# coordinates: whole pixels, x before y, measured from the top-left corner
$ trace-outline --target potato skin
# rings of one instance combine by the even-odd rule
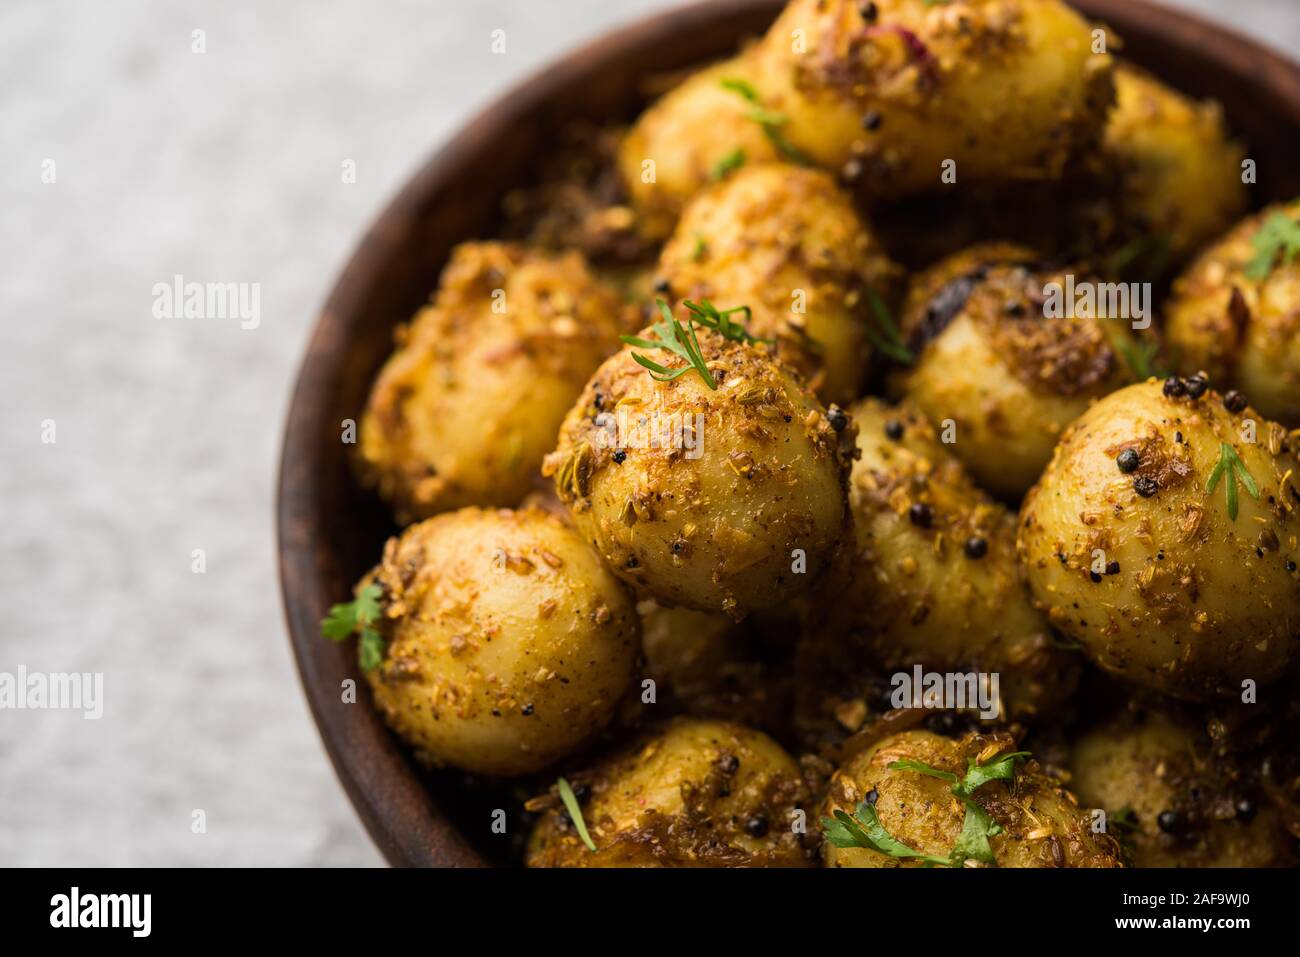
[[[397,348],[378,374],[359,424],[358,465],[362,479],[391,504],[400,524],[467,505],[515,505],[527,494],[562,418],[599,362],[617,348],[622,305],[614,292],[593,277],[578,253],[551,256],[502,243],[466,243],[455,249],[431,304],[397,332]],[[505,312],[494,312],[494,302],[504,303]]]
[[[1215,381],[1244,391],[1261,413],[1292,426],[1300,425],[1300,260],[1284,266],[1279,261],[1264,279],[1251,279],[1244,271],[1256,253],[1252,241],[1268,218],[1279,213],[1300,221],[1300,200],[1271,207],[1237,225],[1220,241],[1208,249],[1176,281],[1166,311],[1165,335],[1185,374],[1205,369]]]
[[[856,177],[865,193],[876,200],[940,188],[944,162],[955,160],[958,183],[1058,178],[1072,157],[1098,139],[1112,95],[1110,56],[1092,53],[1090,28],[1083,18],[1058,0],[975,0],[930,7],[921,0],[877,0],[875,21],[867,23],[858,0],[793,0],[777,20],[758,48],[759,70],[755,84],[769,107],[789,118],[781,128],[787,139],[818,165]]]
[[[1210,737],[1185,718],[1156,710],[1145,710],[1137,714],[1126,714],[1084,733],[1074,743],[1071,755],[1072,786],[1084,807],[1105,809],[1109,832],[1118,837],[1133,867],[1254,867],[1291,866],[1295,863],[1294,839],[1286,833],[1277,811],[1265,802],[1252,802],[1249,816],[1238,813],[1239,801],[1250,793],[1237,779],[1236,770],[1212,755]],[[1166,811],[1177,815],[1173,833],[1166,833],[1157,823]],[[1131,826],[1122,826],[1121,810],[1132,811]]]
[[[966,811],[945,781],[912,771],[888,768],[894,761],[915,760],[962,778],[972,758],[984,763],[1001,754],[1017,750],[1014,739],[1008,734],[969,734],[957,740],[926,731],[912,730],[889,736],[847,761],[834,775],[820,817],[830,817],[836,809],[851,815],[873,790],[875,811],[886,831],[915,851],[947,857],[960,835]],[[1079,808],[1074,798],[1031,759],[1019,765],[1012,782],[993,781],[974,791],[973,798],[1004,830],[989,840],[998,867],[1121,868],[1119,849],[1110,837],[1092,833],[1089,816]],[[823,845],[823,860],[829,867],[919,867],[923,864],[913,859],[898,859],[868,848],[837,848],[827,840]]]
[[[360,583],[383,586],[381,632],[388,644],[382,665],[366,674],[379,711],[394,732],[435,762],[489,775],[512,776],[538,771],[576,750],[613,718],[618,700],[631,683],[639,651],[639,620],[629,595],[566,522],[537,508],[517,511],[467,508],[418,523],[386,543],[382,562]]]
[[[1300,626],[1300,578],[1294,570],[1298,554],[1296,500],[1282,427],[1263,421],[1252,409],[1235,415],[1225,410],[1221,395],[1209,390],[1199,399],[1166,397],[1159,382],[1151,381],[1126,388],[1098,402],[1066,433],[1046,473],[1023,502],[1017,545],[1035,598],[1057,628],[1076,638],[1099,668],[1179,699],[1200,700],[1239,695],[1244,678],[1262,684],[1279,675],[1295,654]],[[1236,521],[1228,515],[1226,475],[1211,493],[1206,484],[1220,458],[1222,442],[1233,447],[1258,486],[1258,500],[1241,487]],[[1116,457],[1128,448],[1138,453],[1141,464],[1130,474],[1121,473]],[[1258,422],[1258,442],[1241,441],[1246,418]],[[1104,553],[1101,564],[1117,563],[1109,573],[1095,574],[1096,549]]]
[[[813,858],[792,828],[793,812],[810,799],[797,764],[778,744],[763,734],[735,723],[678,718],[574,780],[591,788],[581,813],[598,852],[592,853],[584,846],[562,807],[549,810],[536,825],[529,842],[527,861],[529,867],[808,867]]]
[[[859,396],[871,356],[866,327],[872,320],[867,289],[874,289],[884,302],[890,303],[898,273],[851,202],[827,174],[787,164],[747,165],[690,202],[660,257],[660,276],[667,281],[674,299],[710,300],[720,308],[747,305],[753,310],[749,328],[755,335],[776,339],[780,358],[800,371],[823,401],[847,404]],[[805,312],[795,313],[797,290]]]
[[[1001,243],[981,244],[938,263],[914,280],[899,320],[903,334],[912,344],[916,362],[897,378],[896,387],[938,426],[950,419],[957,425],[953,450],[983,488],[1008,501],[1017,501],[1044,469],[1062,432],[1093,400],[1132,380],[1132,373],[1116,344],[1134,342],[1127,320],[1045,317],[1044,288],[1050,282],[1066,283],[1066,273],[1039,267],[1028,249]]]
[[[845,668],[847,662],[871,661],[883,673],[910,671],[917,663],[930,670],[997,673],[1005,715],[1020,720],[1038,720],[1065,707],[1078,676],[1072,656],[1055,646],[1046,618],[1032,605],[1016,555],[1016,516],[977,489],[959,462],[940,443],[932,427],[913,406],[891,407],[869,398],[851,409],[859,428],[858,447],[862,455],[853,467],[850,489],[855,544],[844,589],[825,604],[828,609],[802,657],[820,648],[832,667]],[[927,510],[922,525],[910,515],[913,505]]]
[[[713,180],[718,163],[734,151],[740,150],[747,164],[775,160],[780,156],[765,134],[762,126],[750,117],[751,105],[739,94],[721,85],[725,79],[752,84],[755,78],[754,56],[744,54],[698,71],[662,97],[641,115],[622,142],[617,156],[620,176],[639,218],[640,231],[649,239],[663,239],[670,234],[685,203]],[[648,160],[654,161],[654,182],[643,182],[643,164]]]
[[[807,589],[829,563],[847,527],[846,486],[854,434],[846,415],[835,417],[842,430],[837,433],[828,414],[796,375],[773,359],[764,344],[746,345],[704,328],[697,329],[700,350],[718,386],[712,391],[694,370],[669,382],[658,382],[632,358],[633,346],[603,362],[563,424],[557,451],[543,464],[581,531],[619,576],[634,586],[641,597],[740,619],[753,611],[780,606]],[[655,443],[617,434],[621,416],[629,433],[646,424],[648,435],[667,435],[668,440]],[[652,358],[676,369],[684,361],[657,349]],[[806,572],[792,572],[795,548],[805,552]],[[680,439],[670,431],[682,422],[687,426]]]

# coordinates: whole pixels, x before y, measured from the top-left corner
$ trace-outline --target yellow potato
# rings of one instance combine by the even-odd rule
[[[1167,396],[1160,382],[1152,381],[1123,389],[1098,402],[1068,430],[1043,477],[1026,498],[1021,509],[1018,546],[1033,593],[1055,627],[1077,639],[1094,662],[1106,671],[1169,695],[1196,701],[1241,695],[1247,681],[1261,685],[1280,675],[1300,645],[1300,590],[1297,497],[1283,430],[1249,409],[1229,413],[1219,392]],[[1204,382],[1190,381],[1193,393],[1203,390]]]
[[[843,589],[828,602],[816,636],[800,655],[821,652],[831,669],[869,660],[884,676],[918,666],[941,672],[995,674],[1004,717],[1039,720],[1066,705],[1078,675],[1070,654],[1055,647],[1046,618],[1032,606],[1015,553],[1015,515],[979,491],[914,406],[892,408],[870,398],[853,408],[861,456],[854,466],[850,486],[855,548]]]
[[[387,644],[382,664],[366,673],[379,711],[397,734],[434,762],[491,775],[518,775],[538,771],[578,749],[613,718],[619,699],[631,684],[639,650],[639,620],[629,595],[566,522],[539,509],[517,511],[468,508],[420,522],[387,543],[381,563],[361,583],[382,586],[380,631]]]
[[[795,374],[773,359],[765,346],[732,340],[708,328],[696,329],[700,356],[708,365],[710,381],[665,350],[631,345],[602,364],[564,422],[557,451],[547,458],[543,471],[555,478],[558,494],[571,510],[576,526],[618,574],[641,594],[666,603],[740,618],[756,610],[776,608],[809,589],[832,557],[847,527],[846,482],[854,444],[851,422],[843,412],[823,408]],[[668,368],[688,370],[672,381],[660,382],[634,360],[634,352]]]
[[[580,810],[597,852],[587,849],[563,808],[549,810],[536,825],[529,842],[527,862],[530,867],[806,867],[813,863],[796,830],[796,813],[809,799],[797,763],[766,735],[730,722],[676,719],[661,729],[575,779],[588,795]]]
[[[984,765],[1017,750],[1012,736],[970,734],[958,740],[923,731],[906,731],[886,738],[847,761],[833,776],[821,814],[824,819],[838,810],[851,815],[863,801],[873,808],[887,834],[914,852],[948,859],[957,843],[967,814],[965,805],[952,793],[952,783],[917,771],[889,767],[896,761],[915,761],[963,780],[972,761]],[[970,798],[1002,830],[987,839],[997,867],[1068,868],[1110,868],[1122,866],[1117,845],[1108,835],[1092,833],[1090,817],[1065,790],[1032,759],[1018,763],[1012,781],[993,780],[975,789]],[[921,860],[891,856],[871,847],[838,847],[828,840],[822,845],[825,864],[831,867],[923,867]],[[982,862],[968,860],[966,867]]]
[[[1172,297],[1166,308],[1165,335],[1185,374],[1206,370],[1213,381],[1241,389],[1261,413],[1293,426],[1300,425],[1300,259],[1285,264],[1280,256],[1270,260],[1261,258],[1258,271],[1249,268],[1265,242],[1266,224],[1275,217],[1287,219],[1300,231],[1300,201],[1271,207],[1236,226],[1227,236],[1204,252],[1175,283]]]
[[[710,300],[721,309],[744,305],[751,308],[750,332],[775,340],[782,359],[801,371],[822,400],[847,404],[859,396],[871,356],[867,327],[873,320],[868,289],[890,303],[897,272],[850,201],[827,174],[786,164],[748,165],[691,201],[661,255],[659,272],[675,299]]]
[[[939,188],[949,160],[957,183],[1058,178],[1074,155],[1098,139],[1112,95],[1110,56],[1092,51],[1096,42],[1085,19],[1058,0],[972,0],[935,6],[920,0],[879,0],[869,21],[859,0],[792,0],[755,52],[758,64],[754,83],[768,109],[783,115],[780,134],[816,164],[858,178],[872,198],[886,198]]]
[[[616,294],[592,276],[581,256],[573,252],[554,257],[499,243],[468,243],[455,248],[433,301],[398,333],[396,350],[378,374],[359,424],[359,471],[392,506],[400,523],[467,505],[515,505],[527,494],[565,413],[600,360],[618,347],[622,306]]]
[[[1091,402],[1133,379],[1137,344],[1130,327],[1133,317],[1112,318],[1101,308],[1095,312],[1101,318],[1077,318],[1049,313],[1044,294],[1050,283],[1061,288],[1063,304],[1072,274],[1038,266],[1028,250],[999,243],[976,246],[940,262],[915,278],[899,322],[916,360],[898,379],[897,386],[934,424],[954,438],[951,447],[983,488],[1006,500],[1017,501],[1044,469],[1062,432]],[[1075,288],[1088,277],[1078,276]]]
[[[1085,807],[1105,810],[1107,831],[1119,840],[1134,867],[1252,867],[1291,866],[1295,861],[1294,838],[1287,834],[1276,810],[1258,799],[1230,761],[1213,755],[1209,737],[1187,720],[1161,712],[1148,710],[1103,724],[1082,735],[1073,745],[1071,759],[1072,787]]]

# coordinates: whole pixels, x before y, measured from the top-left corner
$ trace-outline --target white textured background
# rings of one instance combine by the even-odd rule
[[[372,865],[381,863],[334,778],[302,698],[283,628],[274,563],[272,500],[281,424],[298,357],[317,308],[364,226],[429,151],[513,81],[585,39],[665,4],[664,0],[429,0],[425,2],[135,2],[6,0],[0,7],[0,474],[0,671],[99,671],[105,674],[105,715],[99,722],[57,711],[0,711],[0,865]],[[190,280],[261,283],[261,328],[242,332],[236,320],[153,319],[151,286],[178,273]],[[1286,0],[1178,0],[1300,56],[1300,1]],[[490,34],[506,30],[507,55],[491,54]],[[57,445],[39,441],[44,419],[57,422]],[[207,53],[191,53],[191,30],[206,30]],[[206,550],[207,574],[191,573],[191,551]],[[191,834],[192,810],[206,811],[207,834]],[[357,164],[357,183],[341,183],[341,162]],[[56,162],[57,183],[40,182],[46,159]]]

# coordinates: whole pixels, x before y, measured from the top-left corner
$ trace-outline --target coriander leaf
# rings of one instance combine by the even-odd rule
[[[359,662],[362,669],[368,672],[373,670],[382,664],[385,647],[385,643],[379,632],[368,626],[362,630],[359,643]]]
[[[746,100],[751,103],[757,103],[759,98],[756,89],[748,81],[738,78],[722,78],[719,83],[723,88],[739,94]]]
[[[1271,273],[1280,257],[1283,265],[1289,265],[1300,253],[1300,224],[1285,214],[1278,212],[1269,217],[1251,240],[1255,254],[1244,269],[1244,273],[1248,278],[1259,281],[1265,279]]]
[[[969,796],[980,787],[993,780],[1010,780],[1014,777],[1016,762],[1029,757],[1029,752],[1014,752],[997,756],[987,764],[976,764],[972,758],[969,763],[968,770],[960,785],[960,796]]]
[[[933,767],[922,762],[910,759],[905,759],[892,762],[887,766],[891,770],[910,770],[943,780],[955,785],[959,779],[953,774]]]
[[[557,779],[557,788],[562,801],[583,842],[592,853],[596,852],[597,848],[589,833],[578,801],[570,785],[564,777]]]
[[[746,155],[743,149],[737,147],[726,154],[715,163],[710,174],[710,179],[714,181],[721,180],[729,173],[743,166],[746,160]]]
[[[1002,832],[1000,828],[985,811],[973,802],[966,802],[966,814],[961,831],[952,851],[952,859],[954,866],[961,866],[968,858],[990,865],[997,863],[988,838]]]
[[[658,338],[653,340],[627,335],[620,336],[621,341],[637,347],[667,351],[685,360],[687,365],[677,369],[670,369],[638,353],[632,353],[633,360],[649,370],[655,381],[672,381],[692,370],[697,371],[710,390],[716,390],[717,385],[702,355],[695,332],[694,316],[688,318],[688,327],[683,327],[664,300],[658,298],[657,303],[663,320],[653,325],[652,330]]]
[[[939,866],[951,866],[949,859],[916,851],[894,838],[882,825],[873,806],[864,801],[858,804],[852,817],[839,808],[834,811],[834,819],[822,818],[826,838],[839,848],[858,847],[875,851],[898,859],[917,859]]]
[[[322,620],[321,627],[323,636],[335,641],[342,641],[350,636],[360,627],[377,620],[380,616],[379,601],[382,591],[381,586],[372,583],[361,589],[353,602],[338,604],[331,607],[326,618]]]
[[[755,336],[749,333],[745,327],[731,320],[732,314],[743,313],[746,325],[752,318],[752,311],[748,305],[719,311],[709,300],[705,299],[697,303],[690,300],[683,300],[683,304],[691,315],[699,324],[719,333],[726,339],[747,343],[763,342],[771,345],[776,340]]]

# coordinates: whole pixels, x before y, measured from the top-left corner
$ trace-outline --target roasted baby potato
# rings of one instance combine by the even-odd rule
[[[774,359],[764,344],[735,341],[710,328],[696,328],[699,362],[707,364],[708,376],[665,350],[631,345],[602,364],[562,425],[558,448],[543,465],[579,529],[616,573],[634,586],[641,597],[740,619],[752,611],[776,607],[807,590],[831,560],[847,526],[846,484],[853,448],[853,428],[843,411],[825,409],[796,375]],[[683,373],[667,382],[638,363],[633,354]],[[639,340],[652,345],[655,333],[646,331]]]
[[[1058,0],[971,0],[941,7],[918,0],[883,0],[867,5],[854,0],[796,0],[789,4],[756,50],[755,90],[783,140],[817,164],[857,180],[869,197],[891,199],[905,194],[939,189],[945,184],[1059,178],[1072,158],[1098,140],[1112,96],[1111,62],[1080,15]]]
[[[1116,103],[1108,118],[1101,152],[1104,175],[1111,187],[1108,208],[1113,214],[1118,235],[1130,243],[1148,241],[1159,246],[1162,256],[1177,263],[1225,230],[1245,209],[1246,195],[1242,179],[1243,149],[1228,136],[1220,106],[1213,102],[1199,102],[1176,91],[1130,63],[1119,62],[1115,71]]]
[[[418,523],[387,542],[381,562],[359,585],[381,587],[379,630],[387,645],[381,664],[366,673],[379,711],[394,731],[433,762],[491,775],[520,775],[540,770],[577,749],[612,719],[619,699],[631,683],[639,652],[639,618],[626,590],[566,522],[537,508],[517,511],[467,508]]]
[[[1124,714],[1083,734],[1072,746],[1071,785],[1084,807],[1105,810],[1107,831],[1120,841],[1133,867],[1255,867],[1290,866],[1295,862],[1294,839],[1287,834],[1275,809],[1263,801],[1231,760],[1214,754],[1210,737],[1188,720],[1171,712],[1144,709]]]
[[[1099,401],[1068,430],[1047,470],[1021,506],[1018,546],[1034,594],[1055,627],[1077,639],[1094,662],[1108,672],[1172,696],[1192,700],[1241,695],[1246,681],[1261,685],[1278,676],[1300,647],[1300,590],[1297,493],[1291,482],[1294,458],[1286,455],[1285,430],[1208,388],[1202,378],[1135,384]]]
[[[619,173],[639,217],[641,232],[648,238],[661,240],[669,235],[685,203],[699,190],[722,177],[734,166],[777,159],[780,155],[760,123],[751,117],[754,108],[736,89],[744,89],[754,81],[754,56],[743,54],[693,74],[646,110],[627,134],[618,152]]]
[[[823,401],[847,404],[859,396],[871,355],[867,330],[873,293],[887,303],[892,297],[897,271],[852,205],[827,174],[787,164],[748,165],[691,201],[661,254],[659,272],[675,299],[710,300],[719,307],[749,306],[751,333],[776,341],[780,358],[801,371]]]
[[[1262,414],[1293,426],[1300,425],[1300,261],[1284,257],[1269,237],[1287,229],[1300,236],[1300,199],[1289,204],[1273,206],[1241,223],[1223,239],[1205,251],[1175,283],[1172,298],[1166,308],[1165,334],[1183,372],[1207,371],[1213,382],[1231,385],[1245,393]]]
[[[377,377],[359,423],[359,471],[392,506],[400,523],[468,505],[515,505],[526,495],[564,415],[601,359],[617,348],[622,306],[615,292],[593,277],[580,254],[552,256],[501,243],[468,243],[455,248],[432,302],[397,332],[397,348]]]
[[[909,404],[895,409],[870,398],[853,408],[861,456],[852,469],[850,501],[854,523],[854,550],[842,590],[825,603],[826,612],[803,655],[818,651],[843,670],[849,662],[870,662],[878,672],[911,671],[914,665],[946,672],[997,674],[1003,717],[1038,720],[1065,707],[1078,674],[1072,656],[1055,645],[1046,618],[1032,606],[1015,553],[1015,515],[978,490],[920,413]]]
[[[821,813],[824,820],[839,812],[868,819],[873,815],[891,838],[918,856],[897,856],[871,846],[838,846],[829,838],[823,846],[824,864],[833,867],[916,867],[948,861],[957,866],[1108,868],[1122,866],[1117,845],[1111,837],[1093,832],[1089,815],[1078,807],[1073,796],[1043,772],[1034,759],[1006,758],[1017,750],[1010,734],[969,734],[958,740],[915,729],[887,737],[847,761],[834,775]],[[971,846],[959,843],[969,811],[952,789],[955,782],[971,781],[968,771],[997,764],[999,756],[1015,765],[1010,780],[994,779],[970,790],[968,797],[998,830],[984,829],[992,860],[967,856]],[[895,762],[913,762],[909,768],[895,766]],[[929,772],[949,775],[948,781]]]
[[[1011,245],[995,243],[976,246],[940,262],[914,279],[901,316],[901,332],[916,358],[895,385],[937,426],[956,428],[952,448],[982,487],[1004,499],[1016,502],[1044,469],[1062,432],[1093,400],[1132,380],[1134,372],[1126,358],[1138,355],[1129,317],[1111,318],[1096,310],[1097,318],[1051,312],[1044,292],[1053,283],[1061,289],[1061,307],[1073,309],[1075,300],[1065,301],[1072,276],[1036,265],[1031,251]]]
[[[679,718],[574,780],[585,796],[580,812],[597,851],[588,850],[564,808],[549,809],[537,824],[529,842],[527,864],[533,867],[806,867],[813,863],[797,828],[809,797],[798,765],[778,744],[763,734],[734,723]]]

